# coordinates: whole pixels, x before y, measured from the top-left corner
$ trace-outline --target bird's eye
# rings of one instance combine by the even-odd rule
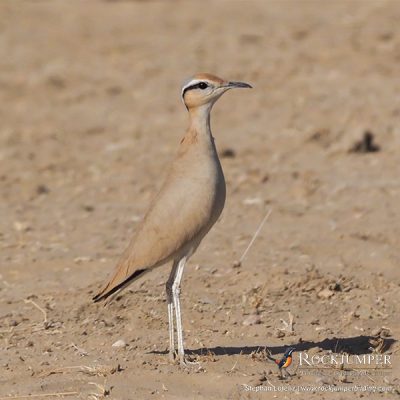
[[[199,88],[203,90],[207,88],[208,87],[207,83],[203,82],[200,82],[199,84]]]

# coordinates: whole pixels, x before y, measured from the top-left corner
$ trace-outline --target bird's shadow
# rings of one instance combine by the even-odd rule
[[[228,347],[219,346],[211,348],[188,349],[184,352],[189,355],[205,355],[210,352],[217,356],[246,355],[263,350],[266,347],[272,355],[284,353],[288,347],[294,347],[296,351],[306,351],[315,348],[319,348],[323,350],[329,350],[335,353],[341,353],[345,352],[349,354],[359,355],[372,353],[374,350],[370,342],[377,339],[373,336],[360,335],[362,336],[343,338],[327,338],[319,342],[309,341],[301,341],[297,343],[292,343],[287,345],[277,346],[267,346],[269,345]],[[389,338],[385,338],[382,346],[380,350],[382,352],[388,351],[396,341],[396,339]],[[167,350],[162,351],[154,351],[148,352],[154,354],[168,354]]]

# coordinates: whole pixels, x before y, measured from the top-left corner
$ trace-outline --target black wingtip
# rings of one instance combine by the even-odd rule
[[[139,269],[141,270],[136,270],[133,274],[124,281],[119,284],[112,289],[108,291],[104,290],[103,291],[92,298],[93,302],[96,303],[106,299],[118,291],[121,290],[131,282],[135,280],[148,271],[145,269]]]
[[[101,296],[99,295],[97,295],[93,297],[92,300],[95,304],[96,303],[100,301],[101,301]]]

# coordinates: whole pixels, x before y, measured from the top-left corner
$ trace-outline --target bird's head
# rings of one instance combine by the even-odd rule
[[[192,77],[185,82],[182,88],[182,99],[187,108],[190,109],[206,105],[212,106],[219,97],[229,89],[238,88],[251,88],[252,86],[244,82],[226,81],[213,75],[206,73],[200,73]]]
[[[295,348],[293,347],[291,347],[287,349],[284,355],[286,357],[291,356],[292,354],[295,350]]]

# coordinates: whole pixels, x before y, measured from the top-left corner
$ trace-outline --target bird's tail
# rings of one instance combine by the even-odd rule
[[[136,280],[148,271],[147,269],[139,269],[135,271],[131,275],[120,283],[116,285],[112,285],[113,279],[110,280],[93,298],[93,302],[99,302],[108,298],[110,298],[105,305],[109,303],[119,292]]]
[[[268,359],[273,362],[277,364],[279,364],[280,360],[278,360],[272,357],[271,353],[268,348],[267,350],[266,348],[266,350],[265,354]]]

